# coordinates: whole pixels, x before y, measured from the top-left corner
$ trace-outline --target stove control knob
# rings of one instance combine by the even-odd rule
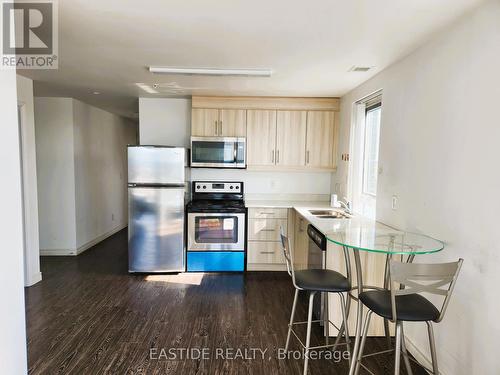
[[[239,186],[236,186],[236,190],[239,190]]]
[[[231,191],[234,187],[232,186],[230,186]]]
[[[195,188],[200,189],[200,185],[196,185],[198,186]]]
[[[206,189],[207,188],[206,185],[203,185],[203,189]]]

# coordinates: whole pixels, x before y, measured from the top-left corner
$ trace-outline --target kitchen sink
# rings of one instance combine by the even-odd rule
[[[310,213],[315,216],[319,218],[340,219],[352,218],[351,217],[351,216],[342,212],[333,210],[309,210]]]

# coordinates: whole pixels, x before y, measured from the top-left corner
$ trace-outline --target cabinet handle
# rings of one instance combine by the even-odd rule
[[[277,150],[276,163],[279,164],[279,150]]]
[[[219,123],[219,135],[222,135],[223,134],[222,129],[222,120],[220,120]]]
[[[274,254],[274,251],[261,251],[260,254]]]
[[[259,212],[259,215],[275,215],[275,213],[269,212]]]
[[[215,134],[217,137],[218,133],[218,129],[217,125],[218,121],[216,119],[215,121],[215,125],[214,123],[215,127]]]
[[[306,153],[306,163],[309,164],[310,156],[310,154],[309,149]]]
[[[271,155],[271,161],[274,165],[275,157],[275,152],[276,151],[272,150]]]
[[[260,231],[265,232],[275,232],[275,229],[263,229]]]

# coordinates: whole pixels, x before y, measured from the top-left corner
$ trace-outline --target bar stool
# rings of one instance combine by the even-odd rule
[[[361,362],[372,313],[376,314],[395,323],[396,327],[395,365],[394,374],[399,375],[401,350],[408,373],[412,374],[409,359],[414,360],[407,355],[403,327],[403,322],[407,321],[418,322],[423,322],[427,323],[433,370],[425,369],[435,375],[439,374],[435,343],[432,322],[438,323],[443,319],[464,259],[459,259],[458,262],[435,264],[405,263],[390,260],[389,266],[390,290],[372,290],[364,292],[359,295],[360,301],[369,309],[363,326],[360,346],[356,361],[355,375],[359,373],[360,365],[366,368]],[[434,306],[431,302],[419,294],[423,292],[444,296],[444,300],[440,310]],[[369,356],[383,352],[367,354]]]
[[[351,289],[350,274],[347,278],[340,273],[332,270],[322,269],[316,269],[294,270],[293,255],[290,249],[289,240],[281,227],[281,243],[283,252],[286,262],[288,272],[292,279],[293,284],[295,288],[295,293],[285,347],[287,353],[292,332],[304,350],[304,367],[303,374],[307,375],[309,354],[310,350],[322,349],[326,348],[335,347],[339,345],[346,345],[350,353],[349,338],[347,320],[348,315],[346,307],[346,302],[343,293],[348,293]],[[336,293],[340,298],[343,323],[340,328],[336,327],[329,319],[327,310],[325,308],[323,320],[312,320],[313,310],[313,301],[316,293],[324,293],[327,307],[328,303],[327,297],[329,293]],[[294,322],[294,318],[299,291],[309,291],[308,320],[304,322]],[[310,347],[311,328],[311,324],[324,321],[326,334],[326,345]],[[304,344],[293,329],[293,326],[298,324],[307,324],[306,342]],[[329,328],[330,323],[339,331],[335,344],[328,344]],[[341,344],[338,340],[344,332],[345,342]]]

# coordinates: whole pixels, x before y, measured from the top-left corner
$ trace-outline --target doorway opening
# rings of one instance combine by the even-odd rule
[[[382,93],[379,91],[354,103],[353,114],[353,123],[351,129],[351,138],[350,153],[352,156],[352,162],[349,171],[349,191],[352,203],[353,210],[362,215],[374,219],[376,218],[376,207],[377,185],[379,170],[379,155],[380,133],[382,114]]]

